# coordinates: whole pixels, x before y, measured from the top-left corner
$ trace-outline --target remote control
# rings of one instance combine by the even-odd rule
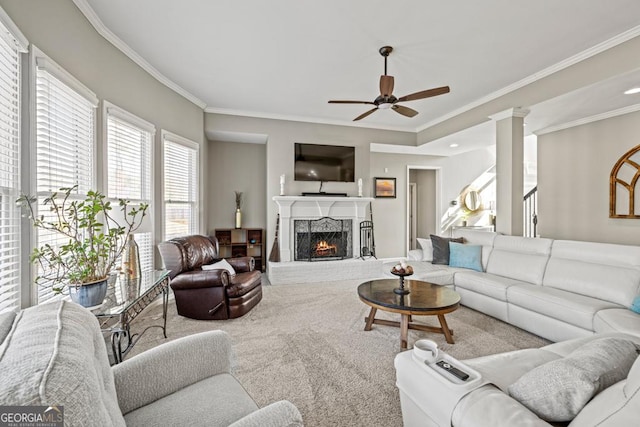
[[[442,360],[436,363],[436,364],[443,369],[463,381],[466,381],[469,377],[470,376],[466,373],[446,362]]]

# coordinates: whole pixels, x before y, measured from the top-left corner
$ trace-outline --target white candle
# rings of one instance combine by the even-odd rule
[[[285,174],[282,174],[280,177],[280,184],[284,184],[285,182]]]
[[[361,197],[362,197],[362,178],[359,178],[358,181],[358,196]]]

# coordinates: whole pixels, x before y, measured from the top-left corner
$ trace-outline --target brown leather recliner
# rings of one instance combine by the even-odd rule
[[[237,318],[244,315],[262,300],[261,272],[254,270],[255,262],[254,257],[240,257],[227,259],[237,274],[231,276],[226,269],[203,270],[201,266],[220,261],[218,240],[214,236],[192,235],[173,239],[159,243],[159,250],[166,269],[170,270],[171,284],[175,297],[178,314],[190,318],[204,320]]]

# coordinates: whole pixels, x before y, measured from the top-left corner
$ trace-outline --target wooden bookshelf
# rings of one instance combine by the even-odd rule
[[[220,257],[227,258],[249,256],[254,257],[256,270],[265,271],[265,262],[264,229],[248,228],[234,229],[215,229],[215,236],[218,240],[219,244]]]

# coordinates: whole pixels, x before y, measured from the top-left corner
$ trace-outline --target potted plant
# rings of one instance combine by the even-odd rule
[[[127,200],[119,199],[118,208],[115,212],[111,202],[101,193],[90,190],[82,200],[73,198],[78,186],[62,188],[43,201],[44,209],[48,210],[47,214],[37,213],[37,198],[22,195],[17,202],[28,209],[34,227],[62,237],[66,242],[56,246],[45,244],[33,250],[30,260],[39,265],[39,274],[35,280],[38,285],[50,285],[54,293],[62,293],[66,285],[72,300],[82,305],[91,306],[101,304],[106,294],[108,277],[114,270],[130,235],[139,228],[148,209],[148,204],[133,205]],[[120,211],[118,220],[113,216]]]

